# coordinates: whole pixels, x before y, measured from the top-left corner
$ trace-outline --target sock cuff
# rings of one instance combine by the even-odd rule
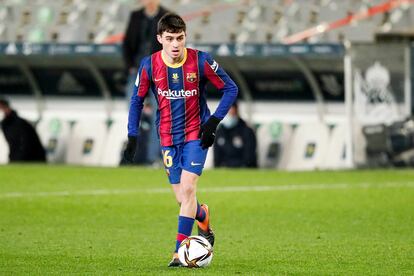
[[[180,234],[182,233],[177,233],[177,235],[176,240],[180,242],[181,242],[188,237],[188,235]]]
[[[184,223],[184,221],[188,222],[193,223],[195,219],[190,217],[183,216],[179,216],[179,220],[183,221]]]

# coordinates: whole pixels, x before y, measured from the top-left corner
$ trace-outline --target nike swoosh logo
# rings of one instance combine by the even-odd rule
[[[154,81],[157,82],[162,80],[166,78],[164,76],[163,78],[157,79],[155,77]]]
[[[202,164],[200,163],[194,163],[192,160],[191,165],[192,166],[199,166]]]

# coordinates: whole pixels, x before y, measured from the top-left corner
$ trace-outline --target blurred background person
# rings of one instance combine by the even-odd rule
[[[128,78],[126,88],[126,95],[128,106],[130,100],[137,74],[138,67],[142,58],[162,49],[161,44],[156,40],[157,30],[157,24],[160,18],[169,11],[160,5],[160,0],[139,0],[140,4],[142,4],[142,8],[131,13],[123,42],[123,55],[126,68],[128,72]],[[160,150],[156,130],[154,127],[155,123],[155,111],[150,115],[151,125],[147,147],[148,145],[147,155],[145,159],[147,159],[148,163],[157,163],[160,159]],[[156,105],[156,102],[153,96],[150,97],[152,107]]]
[[[130,16],[123,42],[123,56],[125,65],[128,72],[128,82],[126,91],[128,103],[130,99],[137,73],[138,67],[142,58],[162,49],[161,44],[156,40],[157,24],[161,17],[168,12],[164,7],[160,6],[159,0],[139,0],[143,7],[141,9],[133,11]]]
[[[1,127],[9,147],[9,162],[46,162],[46,153],[34,128],[29,122],[18,116],[18,115],[10,106],[9,102],[4,99],[0,99],[0,115]]]
[[[234,103],[226,116],[221,123],[216,133],[216,138],[214,146],[214,163],[215,167],[246,167],[253,168],[257,167],[256,144],[256,137],[254,132],[239,115],[237,103]]]

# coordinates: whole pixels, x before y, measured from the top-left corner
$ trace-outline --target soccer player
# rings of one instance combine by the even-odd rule
[[[162,45],[162,50],[144,58],[140,64],[130,105],[128,124],[128,144],[125,152],[127,160],[133,160],[138,134],[138,125],[144,100],[150,89],[155,96],[158,106],[156,122],[163,156],[164,164],[173,191],[180,207],[178,221],[178,229],[174,254],[169,266],[181,266],[177,253],[180,243],[191,234],[194,221],[197,220],[198,234],[206,238],[214,246],[214,234],[210,226],[210,218],[209,209],[206,204],[199,204],[196,197],[196,188],[199,177],[202,173],[208,149],[214,142],[216,129],[220,121],[224,118],[237,96],[238,88],[222,68],[207,53],[185,47],[186,39],[186,25],[182,18],[175,14],[169,13],[162,17],[158,23],[157,30],[157,39]],[[209,80],[223,95],[215,112],[211,115],[206,103],[205,86]]]

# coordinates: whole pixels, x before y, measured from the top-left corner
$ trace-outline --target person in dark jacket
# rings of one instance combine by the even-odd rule
[[[4,99],[0,99],[0,116],[4,118],[1,121],[1,127],[9,147],[9,162],[46,162],[46,156],[45,151],[34,128],[30,123],[18,116],[16,112],[11,108],[8,101]]]
[[[130,73],[132,70],[135,76],[141,59],[145,56],[149,55],[162,49],[161,44],[156,40],[157,28],[157,24],[160,18],[168,12],[164,7],[160,6],[159,0],[140,0],[144,8],[131,12],[123,42],[123,55],[125,64]]]
[[[137,78],[138,67],[142,58],[158,51],[162,49],[162,45],[157,40],[157,27],[159,19],[169,11],[160,5],[160,0],[142,0],[138,1],[142,4],[142,8],[131,13],[123,42],[123,56],[126,69],[128,73],[128,77],[125,94],[128,105],[133,92],[135,82]],[[156,163],[159,159],[160,148],[157,139],[157,132],[155,128],[151,127],[148,138],[149,140],[147,154],[145,158],[150,163]],[[150,117],[151,121],[151,126],[155,125],[155,108],[153,113]],[[156,101],[154,97],[150,97],[151,105],[156,107]]]
[[[256,144],[256,137],[254,132],[239,115],[237,103],[234,103],[226,116],[221,123],[216,133],[216,138],[214,146],[214,163],[215,167],[251,167],[249,168],[257,167]]]

